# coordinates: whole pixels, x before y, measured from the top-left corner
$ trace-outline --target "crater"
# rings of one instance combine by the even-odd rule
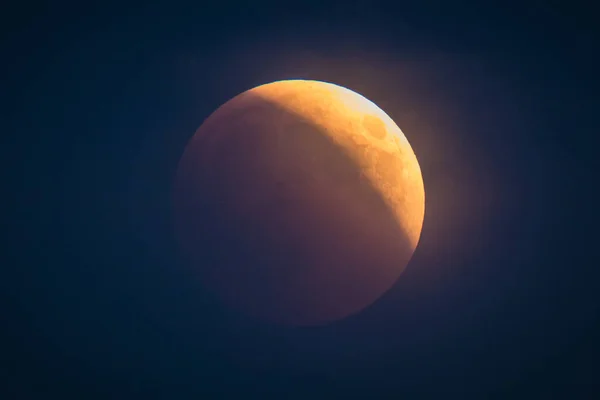
[[[372,116],[365,116],[363,120],[363,126],[369,135],[375,138],[380,140],[385,138],[387,134],[387,131],[384,123],[379,118]]]

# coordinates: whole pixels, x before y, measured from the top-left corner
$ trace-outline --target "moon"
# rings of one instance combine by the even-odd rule
[[[277,323],[302,326],[327,324],[359,312],[374,302],[393,286],[409,262],[418,243],[424,218],[424,186],[418,161],[404,134],[388,115],[368,99],[346,88],[330,83],[308,80],[284,80],[261,85],[238,95],[221,106],[205,120],[187,145],[178,166],[173,191],[175,232],[184,257],[204,286],[225,304],[251,316]]]

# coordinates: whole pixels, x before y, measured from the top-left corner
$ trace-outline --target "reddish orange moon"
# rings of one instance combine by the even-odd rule
[[[250,315],[277,323],[296,325],[319,325],[339,320],[363,310],[390,289],[408,264],[418,243],[424,217],[424,186],[417,158],[402,131],[386,113],[366,98],[346,88],[329,83],[307,80],[285,80],[262,85],[242,93],[222,105],[202,124],[188,144],[178,166],[174,188],[174,216],[175,230],[184,256],[204,285],[226,304]]]

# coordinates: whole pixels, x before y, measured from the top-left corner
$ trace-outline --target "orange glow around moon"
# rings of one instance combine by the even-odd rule
[[[418,161],[404,134],[389,116],[368,99],[346,88],[320,81],[288,80],[262,85],[242,93],[223,105],[202,124],[188,145],[180,163],[175,184],[175,216],[176,230],[185,254],[208,287],[229,304],[255,315],[280,322],[301,325],[323,324],[356,313],[373,302],[392,286],[408,263],[418,243],[424,216],[424,187]]]

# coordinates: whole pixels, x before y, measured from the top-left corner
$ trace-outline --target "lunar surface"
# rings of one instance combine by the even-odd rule
[[[424,216],[424,187],[418,161],[402,131],[380,108],[359,94],[334,84],[304,80],[287,80],[258,86],[235,97],[216,110],[199,128],[187,146],[179,164],[174,187],[174,215],[175,229],[184,257],[205,286],[225,303],[245,313],[277,323],[296,325],[319,325],[338,320],[358,312],[374,302],[393,285],[407,265],[418,243]]]

